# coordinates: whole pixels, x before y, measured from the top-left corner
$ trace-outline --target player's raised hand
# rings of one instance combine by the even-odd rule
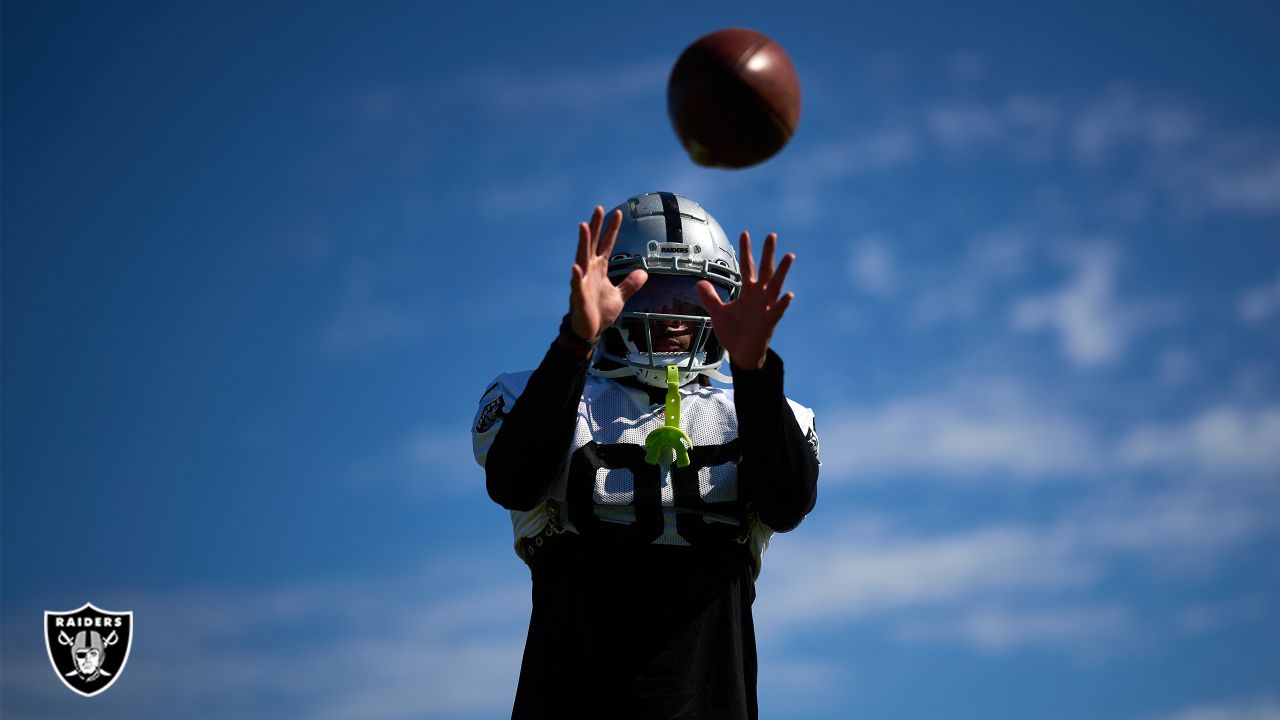
[[[635,270],[616,286],[608,278],[608,261],[622,223],[622,211],[616,211],[610,216],[608,226],[603,228],[604,209],[596,205],[589,222],[579,223],[579,237],[576,261],[572,268],[570,308],[572,329],[582,339],[593,340],[614,323],[627,301],[647,280],[647,271]]]
[[[789,292],[780,296],[782,285],[795,256],[788,252],[774,268],[774,256],[777,237],[776,233],[771,233],[766,237],[758,273],[752,254],[749,234],[744,231],[740,239],[740,254],[742,285],[739,297],[728,303],[721,302],[709,281],[698,282],[697,291],[711,318],[715,334],[722,346],[729,352],[733,365],[748,370],[759,369],[764,365],[770,340],[779,321],[794,297],[794,293]]]

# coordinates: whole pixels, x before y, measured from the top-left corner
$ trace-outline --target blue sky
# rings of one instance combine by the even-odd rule
[[[767,551],[756,604],[763,717],[1216,720],[1280,719],[1280,371],[1280,53],[1268,4],[949,4],[708,3],[672,9],[631,4],[221,3],[5,3],[3,10],[3,432],[0,708],[5,718],[486,718],[509,714],[528,613],[528,574],[511,551],[509,518],[487,499],[467,438],[479,395],[495,374],[535,366],[564,312],[577,221],[640,191],[670,190],[698,199],[729,231],[775,232],[798,259],[787,283],[798,295],[774,341],[787,364],[787,394],[816,411],[824,461],[817,509]],[[665,115],[665,77],[683,46],[727,25],[759,28],[788,49],[804,83],[800,131],[773,161],[737,173],[696,168],[681,152]],[[75,697],[54,678],[42,644],[42,613],[86,603],[135,612],[136,639],[124,677],[97,699]]]

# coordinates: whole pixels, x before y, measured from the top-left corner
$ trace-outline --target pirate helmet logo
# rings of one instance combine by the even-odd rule
[[[54,671],[68,688],[84,697],[92,697],[104,691],[116,681],[128,660],[132,634],[132,612],[113,612],[101,610],[87,603],[79,609],[65,612],[45,611],[46,646]]]

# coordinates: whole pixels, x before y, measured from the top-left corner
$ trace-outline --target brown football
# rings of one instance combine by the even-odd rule
[[[704,36],[686,48],[673,67],[668,86],[668,109],[676,133],[694,163],[710,167],[741,168],[757,164],[773,156],[788,142],[798,126],[801,104],[799,80],[790,58],[780,45],[758,31],[731,27]]]

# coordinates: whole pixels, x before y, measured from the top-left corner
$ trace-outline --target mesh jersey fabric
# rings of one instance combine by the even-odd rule
[[[681,426],[693,443],[689,468],[674,468],[669,453],[656,467],[643,462],[644,438],[666,421],[663,403],[654,403],[648,391],[606,378],[587,376],[579,405],[573,438],[561,474],[552,481],[542,501],[531,510],[511,510],[516,553],[528,562],[522,539],[545,535],[550,522],[553,532],[597,533],[642,544],[687,546],[705,537],[746,543],[757,571],[773,530],[753,517],[739,500],[737,466],[742,454],[737,444],[738,426],[732,390],[687,383],[681,390]],[[484,392],[472,429],[474,455],[483,467],[490,447],[501,426],[504,410],[515,406],[532,372],[501,374]],[[813,411],[787,398],[796,421],[817,452]]]

